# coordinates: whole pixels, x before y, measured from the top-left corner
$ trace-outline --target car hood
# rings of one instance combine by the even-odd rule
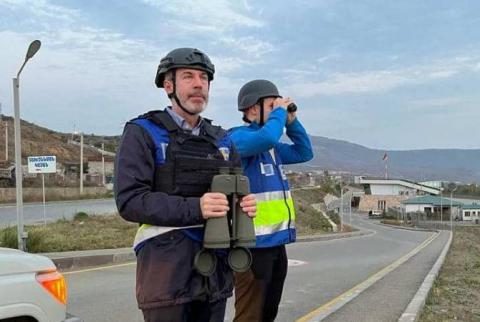
[[[48,258],[44,256],[27,253],[19,250],[8,248],[0,248],[0,275],[10,275],[31,272],[46,271],[51,270],[56,268],[53,262]]]

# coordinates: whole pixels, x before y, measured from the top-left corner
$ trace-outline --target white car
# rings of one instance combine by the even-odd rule
[[[15,249],[0,247],[0,320],[10,322],[81,322],[81,320],[66,313],[67,293],[67,289],[64,277],[57,269],[54,263],[48,258],[44,256],[26,253]]]
[[[379,218],[383,217],[383,212],[380,210],[370,210],[369,213],[369,218]]]

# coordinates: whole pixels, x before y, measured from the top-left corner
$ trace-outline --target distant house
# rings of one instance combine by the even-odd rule
[[[463,205],[462,210],[462,218],[460,218],[464,221],[475,221],[477,222],[480,218],[480,204],[474,203],[471,204]]]
[[[402,179],[391,179],[369,178],[358,176],[354,178],[354,183],[363,185],[365,193],[360,199],[358,210],[365,211],[376,210],[385,211],[390,207],[401,207],[401,201],[414,197],[425,195],[440,195],[441,189],[429,186],[411,181]]]
[[[100,156],[97,156],[93,157],[89,157],[88,159],[89,169],[89,173],[92,174],[103,174],[103,170],[102,157]],[[112,176],[114,171],[114,157],[105,155],[104,157],[105,175],[108,176]]]
[[[406,213],[418,212],[422,212],[428,214],[438,214],[442,213],[446,215],[453,213],[458,213],[457,211],[463,207],[463,203],[449,199],[440,197],[438,196],[427,195],[418,197],[405,200],[401,202]]]

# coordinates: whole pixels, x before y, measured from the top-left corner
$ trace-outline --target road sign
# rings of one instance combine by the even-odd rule
[[[56,156],[30,156],[32,157],[28,157],[28,172],[31,173],[55,173],[56,171]]]

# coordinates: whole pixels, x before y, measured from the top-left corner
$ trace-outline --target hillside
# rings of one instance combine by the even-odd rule
[[[310,167],[318,167],[323,169],[347,171],[356,174],[376,176],[384,176],[385,170],[385,164],[382,160],[384,153],[388,153],[388,172],[390,177],[411,179],[420,181],[435,180],[444,180],[468,182],[480,182],[480,149],[434,149],[399,151],[389,151],[372,149],[345,141],[338,140],[315,136],[311,136],[311,140],[314,147],[314,159],[306,164]]]
[[[26,162],[26,156],[51,155],[55,155],[58,162],[77,162],[80,158],[80,146],[68,142],[73,139],[77,141],[80,140],[79,135],[72,136],[72,133],[61,133],[21,120],[22,156],[23,162]],[[8,132],[8,158],[10,163],[14,163],[14,134],[13,117],[3,116],[0,122],[0,161],[4,161],[6,152],[5,149],[5,128],[7,122]],[[118,145],[119,140],[119,136],[106,136],[84,135],[84,144],[100,147],[103,141],[105,144],[105,150],[113,152]],[[93,149],[84,148],[84,158],[101,155]]]

